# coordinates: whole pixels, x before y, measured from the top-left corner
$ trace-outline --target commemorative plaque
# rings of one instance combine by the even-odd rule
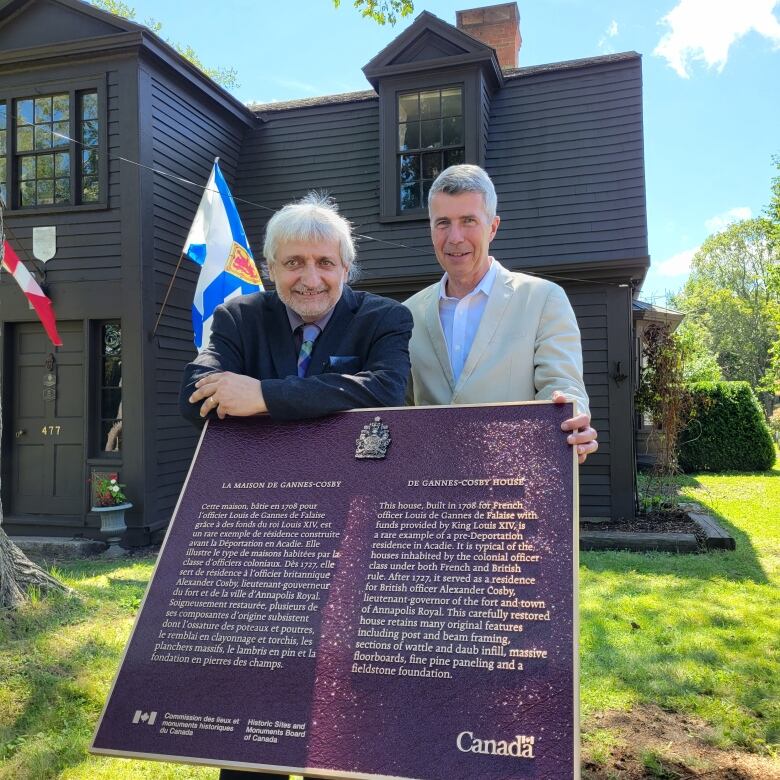
[[[327,778],[413,778],[417,780],[561,780],[579,777],[576,625],[577,529],[575,456],[559,427],[573,406],[536,402],[526,404],[363,410],[307,422],[276,423],[267,418],[214,420],[205,429],[93,742],[92,752]]]

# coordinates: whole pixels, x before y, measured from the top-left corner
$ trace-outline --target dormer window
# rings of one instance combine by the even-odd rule
[[[380,188],[379,220],[383,222],[427,220],[427,197],[434,179],[449,165],[464,163],[484,164],[491,96],[502,83],[503,77],[494,49],[423,10],[414,23],[362,69],[379,96]]]
[[[425,208],[429,189],[434,179],[448,166],[465,161],[465,138],[463,100],[463,88],[458,85],[429,90],[398,93],[397,101],[398,144],[397,149],[399,208],[401,213]]]

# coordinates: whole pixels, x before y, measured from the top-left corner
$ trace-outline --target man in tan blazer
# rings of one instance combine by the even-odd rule
[[[441,281],[412,296],[405,304],[414,316],[414,328],[409,347],[413,367],[406,400],[418,406],[550,399],[557,402],[575,401],[575,416],[561,424],[570,444],[576,446],[580,464],[597,449],[596,432],[591,426],[588,399],[582,377],[582,356],[579,329],[568,298],[559,286],[545,279],[508,271],[487,252],[501,220],[496,214],[497,196],[489,176],[475,165],[455,165],[442,172],[431,187],[428,202],[432,240],[436,256],[445,273]]]

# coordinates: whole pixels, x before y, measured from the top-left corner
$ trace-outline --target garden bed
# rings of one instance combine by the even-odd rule
[[[697,553],[715,549],[735,549],[734,538],[720,527],[711,515],[704,513],[697,504],[684,508],[665,510],[656,510],[639,515],[632,520],[608,521],[585,521],[580,524],[580,550],[610,550],[661,551],[680,553]]]

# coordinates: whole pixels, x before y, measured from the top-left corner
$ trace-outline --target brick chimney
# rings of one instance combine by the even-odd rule
[[[520,17],[517,2],[511,2],[456,12],[456,24],[457,28],[490,46],[496,50],[499,63],[502,68],[513,68],[518,66],[518,56],[522,41],[519,26]]]

